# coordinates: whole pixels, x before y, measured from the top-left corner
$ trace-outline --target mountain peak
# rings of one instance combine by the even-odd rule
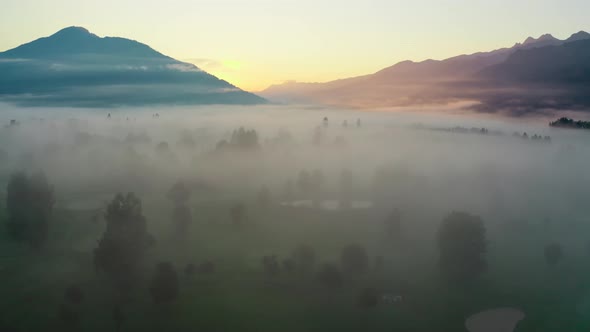
[[[115,57],[125,57],[131,59],[146,58],[165,60],[172,60],[146,45],[133,40],[123,38],[111,37],[106,37],[102,38],[92,33],[83,27],[71,26],[60,30],[48,37],[43,37],[0,54],[0,57],[7,57],[27,59],[61,59],[66,58],[70,59],[77,57],[82,60],[82,58],[92,56]]]
[[[71,26],[58,31],[49,37],[47,39],[55,39],[72,41],[72,42],[89,39],[99,39],[99,37],[83,27]]]
[[[91,33],[86,28],[77,26],[72,26],[61,29],[52,36],[60,35],[71,34],[87,35],[91,35]]]
[[[590,33],[588,33],[584,31],[580,31],[578,32],[573,34],[565,41],[569,42],[583,40],[590,39]]]
[[[543,43],[558,41],[559,40],[550,34],[544,34],[540,36],[540,37],[536,39],[532,37],[529,37],[521,44],[525,46],[532,44],[544,42]]]

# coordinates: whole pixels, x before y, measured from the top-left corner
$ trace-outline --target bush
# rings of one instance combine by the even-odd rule
[[[379,293],[376,289],[372,288],[364,288],[360,293],[357,299],[357,303],[360,307],[367,308],[373,308],[377,306],[379,302]]]
[[[342,274],[338,266],[332,263],[327,263],[322,265],[317,274],[317,278],[319,282],[323,285],[327,287],[340,287],[343,283],[343,279]]]
[[[359,245],[349,245],[342,250],[341,257],[341,264],[343,272],[349,274],[358,275],[363,274],[368,271],[369,267],[369,258],[365,249]]]
[[[150,293],[154,302],[157,304],[162,304],[172,302],[178,297],[179,291],[179,282],[177,273],[171,263],[165,262],[158,264],[154,277],[150,285]]]
[[[487,264],[484,255],[486,251],[485,227],[480,217],[461,212],[453,212],[445,218],[440,226],[438,233],[438,245],[440,253],[440,267],[445,275],[453,280],[464,281],[476,278],[486,270]]]
[[[315,264],[316,258],[316,254],[313,248],[309,246],[305,245],[300,245],[293,251],[292,258],[296,269],[302,273],[308,273],[312,271]]]

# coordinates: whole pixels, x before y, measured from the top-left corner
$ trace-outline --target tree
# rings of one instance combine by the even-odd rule
[[[220,150],[229,148],[243,150],[255,149],[259,147],[259,140],[257,132],[254,130],[247,130],[242,127],[240,129],[234,130],[230,139],[229,142],[223,141],[217,144],[217,149]]]
[[[273,277],[279,274],[280,270],[280,265],[276,256],[272,255],[274,256],[264,256],[262,259],[262,264],[267,275]]]
[[[234,225],[238,226],[242,225],[246,218],[246,209],[244,205],[240,203],[232,207],[230,211],[230,216]]]
[[[307,245],[300,245],[293,251],[292,257],[294,264],[296,268],[300,273],[304,274],[308,273],[312,271],[316,260],[316,254],[313,248]]]
[[[179,291],[179,280],[178,275],[172,264],[168,262],[164,262],[158,264],[149,289],[153,300],[157,304],[161,304],[173,302],[178,297]]]
[[[485,227],[480,217],[462,212],[453,212],[445,218],[439,228],[437,236],[440,255],[439,261],[440,267],[445,275],[452,280],[460,281],[464,281],[475,278],[485,272],[487,265],[485,258],[486,246]]]
[[[376,307],[379,303],[380,298],[379,295],[379,291],[374,288],[364,288],[359,294],[357,299],[357,303],[360,307],[365,308],[372,308]]]
[[[174,204],[179,205],[187,203],[191,196],[191,191],[183,181],[177,181],[171,188],[168,192],[167,196]]]
[[[189,226],[192,221],[192,213],[190,209],[187,205],[191,195],[191,190],[181,181],[177,181],[168,192],[168,198],[172,201],[174,205],[172,218],[175,225],[175,230],[177,238],[182,239],[188,234]]]
[[[368,271],[369,267],[369,258],[365,249],[359,245],[354,244],[343,248],[341,255],[341,264],[343,272],[354,275],[358,275],[363,274]]]
[[[151,236],[147,231],[146,219],[142,214],[142,207],[140,199],[136,197],[133,193],[128,193],[127,195],[117,194],[113,200],[108,206],[105,218],[107,223],[105,232],[99,241],[98,246],[94,251],[94,261],[95,267],[98,271],[102,271],[111,277],[116,284],[124,289],[133,285],[134,280],[137,276],[147,250],[153,240]]]
[[[267,186],[263,186],[259,191],[257,195],[257,201],[260,206],[265,208],[269,206],[271,202],[271,193]]]
[[[334,287],[334,288],[342,286],[343,280],[342,274],[340,270],[336,264],[331,263],[327,263],[322,265],[318,272],[317,277],[318,281],[322,284],[327,287]]]
[[[192,213],[189,207],[185,205],[176,205],[174,208],[172,217],[175,225],[175,232],[178,239],[183,238],[187,235],[189,230],[189,226],[192,222]]]
[[[553,244],[547,245],[544,249],[544,256],[546,261],[549,265],[553,266],[560,262],[564,256],[563,251],[561,245],[556,243],[551,243]]]
[[[49,227],[49,223],[55,201],[54,196],[53,187],[49,185],[44,174],[40,173],[29,177],[24,173],[15,173],[11,177],[7,186],[7,192],[6,203],[8,215],[8,226],[9,232],[15,240],[29,243],[33,247],[37,249],[41,248],[46,242]]]

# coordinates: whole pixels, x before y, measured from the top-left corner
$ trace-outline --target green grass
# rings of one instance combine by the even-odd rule
[[[174,240],[170,221],[171,205],[158,196],[143,195],[144,214],[148,217],[150,231],[156,235],[158,243],[146,260],[143,280],[139,281],[124,308],[127,318],[121,331],[413,331],[462,332],[465,318],[481,310],[508,306],[522,309],[526,315],[516,332],[566,331],[589,331],[590,314],[581,312],[577,307],[583,294],[590,290],[585,286],[590,274],[584,266],[584,257],[568,256],[561,266],[549,269],[533,250],[524,250],[527,244],[505,239],[489,253],[489,270],[483,279],[472,285],[450,285],[441,280],[436,267],[436,253],[431,239],[427,236],[412,238],[405,244],[392,244],[382,232],[375,216],[368,212],[336,213],[274,206],[264,210],[248,204],[248,220],[240,227],[231,224],[228,210],[235,202],[229,199],[195,201],[193,205],[194,220],[188,240],[182,244]],[[78,309],[82,317],[76,331],[115,331],[112,316],[114,293],[105,277],[95,273],[92,263],[92,251],[104,228],[104,222],[91,222],[92,212],[56,210],[52,222],[49,244],[43,252],[36,252],[9,239],[3,226],[0,230],[0,297],[1,323],[27,331],[43,331],[64,330],[57,317],[58,308],[63,301],[63,291],[69,284],[79,284],[84,290],[87,298]],[[332,289],[321,286],[312,276],[303,277],[283,274],[272,280],[264,274],[260,262],[262,256],[272,254],[286,258],[298,244],[308,244],[316,249],[319,262],[336,261],[343,246],[356,242],[366,247],[372,257],[382,254],[388,262],[383,272],[372,271],[361,278],[347,278],[341,288]],[[175,303],[157,307],[150,299],[147,285],[155,264],[165,260],[173,262],[181,276],[181,295]],[[404,302],[394,305],[381,304],[373,309],[361,308],[355,303],[359,291],[368,286],[404,295]],[[187,263],[208,260],[216,261],[217,271],[214,275],[186,277],[181,271]],[[411,228],[421,220],[408,220],[408,234],[416,234],[419,230]],[[0,221],[5,222],[4,211],[0,209]],[[513,253],[519,249],[523,250],[517,259]]]

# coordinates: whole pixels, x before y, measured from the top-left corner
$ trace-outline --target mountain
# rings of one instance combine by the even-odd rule
[[[583,40],[590,39],[590,34],[584,31],[581,31],[574,34],[565,41],[569,42]]]
[[[516,62],[523,61],[528,73],[544,73],[543,80],[550,78],[557,80],[558,74],[562,76],[560,84],[576,81],[578,86],[587,74],[578,70],[585,67],[590,58],[584,58],[583,50],[570,46],[577,42],[590,41],[590,33],[580,32],[573,35],[568,40],[559,40],[549,34],[536,38],[529,37],[522,43],[518,43],[511,47],[492,51],[458,56],[443,60],[428,60],[420,62],[404,61],[369,75],[323,83],[299,83],[291,82],[281,85],[272,86],[259,93],[268,99],[285,102],[316,103],[353,107],[385,107],[445,103],[463,100],[484,102],[489,100],[489,96],[508,86],[507,79],[511,81],[510,88],[518,88],[517,84],[525,84],[514,77],[501,77],[501,72],[516,75],[521,69]],[[560,50],[563,48],[569,51],[543,55],[549,49]],[[523,59],[525,55],[539,54],[537,58]],[[564,63],[559,67],[551,63],[558,60]],[[542,78],[532,75],[530,79],[537,80]],[[570,66],[566,68],[567,61],[571,61]],[[526,89],[532,89],[529,83]],[[548,68],[555,68],[552,73]],[[572,52],[580,55],[575,57]]]
[[[41,38],[13,49],[0,53],[0,100],[35,106],[73,106],[104,107],[124,105],[179,104],[258,104],[267,102],[262,98],[244,91],[190,64],[179,61],[158,52],[146,45],[132,40],[114,37],[100,37],[81,27],[68,27],[48,37]]]

